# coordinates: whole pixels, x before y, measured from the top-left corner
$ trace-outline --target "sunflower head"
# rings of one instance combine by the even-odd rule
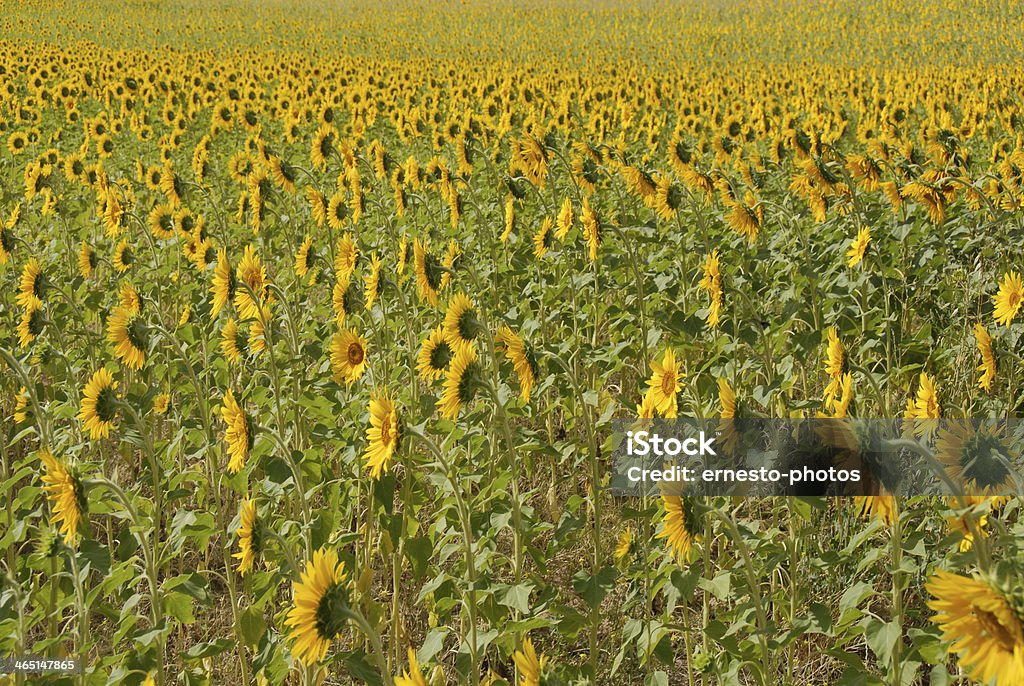
[[[335,379],[339,382],[344,382],[349,385],[361,377],[367,366],[367,341],[351,329],[341,329],[333,338],[330,347],[330,360]]]
[[[936,444],[938,457],[945,467],[947,475],[970,495],[997,495],[1008,491],[1012,486],[1012,474],[1010,465],[1016,460],[1010,448],[996,432],[986,427],[976,427],[967,421],[950,421],[948,425],[939,429]]]
[[[85,429],[93,440],[107,437],[117,417],[119,400],[116,391],[117,383],[107,369],[101,368],[94,373],[83,389],[83,394],[80,411],[78,417],[83,423]]]
[[[299,581],[293,584],[293,606],[284,622],[290,629],[289,635],[296,658],[304,664],[311,665],[323,660],[331,643],[343,630],[347,624],[350,610],[344,563],[339,561],[337,552],[332,549],[318,549],[306,564]]]
[[[55,458],[49,450],[44,448],[40,452],[40,458],[44,468],[42,479],[52,511],[51,521],[59,530],[68,545],[73,545],[77,539],[80,523],[87,508],[87,503],[83,481],[74,472]]]
[[[478,391],[484,387],[483,375],[480,366],[475,348],[469,345],[456,353],[448,370],[440,403],[442,415],[446,418],[454,420],[457,416],[460,408],[474,399]]]

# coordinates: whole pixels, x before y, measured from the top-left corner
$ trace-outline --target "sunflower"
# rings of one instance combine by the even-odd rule
[[[417,357],[417,368],[420,378],[426,381],[433,381],[445,375],[449,365],[455,354],[444,334],[443,327],[438,325],[424,340]]]
[[[414,242],[414,268],[416,276],[419,298],[436,307],[438,303],[438,292],[442,284],[443,268],[437,258],[430,253],[426,245],[417,238]]]
[[[552,226],[552,222],[549,217],[545,217],[536,233],[533,235],[534,256],[539,259],[543,257],[551,246],[552,242],[552,236],[551,232]]]
[[[164,203],[158,205],[151,210],[148,216],[147,221],[148,226],[153,235],[162,240],[169,240],[175,237],[174,214],[174,209],[168,204]]]
[[[538,656],[530,638],[524,638],[522,649],[513,653],[513,660],[520,673],[519,686],[540,686],[543,672],[549,660],[545,655]]]
[[[306,190],[307,200],[310,206],[311,215],[317,225],[322,227],[327,220],[327,214],[328,210],[326,197],[320,191],[310,185]]]
[[[335,380],[339,383],[343,382],[350,384],[359,379],[365,371],[367,364],[367,341],[350,329],[342,329],[335,334],[330,345],[330,361]]]
[[[853,374],[848,372],[842,375],[839,384],[839,391],[838,398],[832,403],[832,418],[846,418],[853,398]]]
[[[93,273],[98,263],[98,258],[95,251],[86,241],[82,241],[78,256],[78,264],[80,273],[83,278],[89,278]]]
[[[472,301],[463,293],[457,293],[449,302],[442,326],[445,337],[451,348],[457,352],[468,346],[472,346],[483,330]]]
[[[254,249],[251,245],[246,247],[236,273],[237,285],[234,294],[234,306],[240,317],[244,320],[258,320],[262,313],[260,306],[266,301],[269,291],[269,284],[266,274],[266,270]],[[240,284],[246,284],[248,289],[243,288]]]
[[[107,341],[115,346],[115,354],[129,369],[138,370],[143,366],[150,340],[148,328],[137,309],[118,305],[107,320]]]
[[[566,197],[563,201],[556,219],[555,232],[555,236],[559,241],[564,240],[566,236],[572,228],[574,221],[574,209],[570,198]]]
[[[370,417],[370,425],[366,433],[368,444],[365,456],[365,465],[373,479],[379,479],[382,473],[387,473],[399,439],[399,431],[398,416],[393,399],[387,392],[372,393],[369,407]]]
[[[143,308],[143,302],[137,291],[130,282],[125,281],[120,284],[118,299],[120,306],[141,312]]]
[[[976,534],[982,538],[987,538],[988,512],[978,512],[973,509],[974,505],[985,503],[986,507],[992,507],[987,499],[971,496],[965,497],[969,509],[961,510],[961,504],[959,498],[951,496],[946,499],[948,508],[957,512],[945,517],[949,530],[960,534],[960,540],[957,549],[962,553],[968,552],[973,548]]]
[[[37,259],[32,256],[25,265],[21,274],[19,292],[16,298],[17,304],[26,309],[39,309],[42,305],[42,301],[48,289],[47,280]]]
[[[58,527],[67,545],[73,546],[77,538],[80,523],[86,507],[86,500],[83,483],[76,475],[55,458],[48,449],[44,448],[38,453],[45,469],[42,479],[52,512],[51,523],[54,527]]]
[[[158,415],[164,415],[169,411],[171,404],[171,396],[167,393],[163,393],[155,397],[153,404],[153,412]]]
[[[998,293],[993,297],[994,311],[995,322],[1009,327],[1024,303],[1024,283],[1019,273],[1011,271],[1005,274],[999,286]]]
[[[621,533],[617,541],[613,555],[615,562],[622,562],[628,556],[632,549],[633,545],[633,533],[630,528],[626,528]]]
[[[446,289],[450,284],[453,276],[461,260],[462,252],[461,248],[456,240],[452,239],[447,246],[444,260],[442,262],[443,271],[441,277],[440,290]]]
[[[681,387],[680,378],[683,374],[676,360],[674,349],[667,348],[661,362],[651,362],[652,374],[648,381],[650,400],[654,408],[664,416],[676,417],[677,409],[677,395]]]
[[[293,653],[298,660],[308,666],[323,660],[332,641],[342,632],[348,620],[348,597],[344,567],[335,550],[321,548],[313,553],[312,560],[307,562],[299,582],[293,582],[294,606],[289,611],[284,624],[289,627]]]
[[[661,501],[664,509],[663,526],[655,537],[665,539],[666,543],[676,560],[680,562],[686,562],[689,558],[694,543],[699,543],[703,538],[699,531],[697,510],[692,499],[688,497],[675,495],[661,495]]]
[[[83,389],[83,395],[78,419],[83,422],[85,430],[89,433],[90,439],[95,440],[108,437],[117,415],[118,398],[116,393],[117,383],[107,369],[101,368],[94,373]]]
[[[221,330],[221,335],[220,348],[229,364],[236,364],[240,362],[245,355],[248,347],[246,337],[240,330],[235,319],[232,317],[227,320]]]
[[[346,233],[338,241],[334,265],[336,277],[339,281],[346,281],[352,276],[357,264],[359,252],[353,241],[351,234]]]
[[[7,264],[15,247],[15,240],[11,230],[0,224],[0,265]]]
[[[261,538],[260,533],[260,523],[258,519],[256,507],[254,499],[243,499],[239,513],[240,525],[236,532],[238,538],[239,552],[233,553],[232,557],[239,560],[238,571],[241,576],[245,576],[252,569],[256,554],[260,551]]]
[[[30,401],[30,396],[26,387],[21,386],[16,396],[14,412],[12,417],[15,424],[20,424],[26,421],[28,417],[28,409]]]
[[[24,310],[21,318],[17,327],[19,343],[19,347],[24,349],[43,332],[45,320],[41,308],[31,307]]]
[[[210,290],[213,300],[212,305],[211,316],[216,317],[223,308],[235,298],[236,280],[235,273],[229,261],[226,250],[222,249],[219,252]]]
[[[735,447],[738,441],[738,437],[735,422],[738,416],[737,410],[738,406],[736,396],[734,391],[726,378],[720,376],[717,380],[719,402],[722,408],[720,416],[719,429],[723,446],[727,452],[731,452]]]
[[[295,275],[301,279],[309,275],[309,284],[315,279],[315,273],[311,272],[311,267],[315,259],[316,255],[312,248],[312,236],[306,235],[295,256]]]
[[[348,218],[350,211],[346,203],[345,192],[340,189],[331,196],[328,202],[326,216],[328,225],[334,230],[340,230],[344,225],[346,218]]]
[[[937,427],[937,421],[941,416],[941,408],[939,402],[936,385],[928,374],[921,372],[919,379],[919,387],[915,397],[908,399],[904,416],[908,423],[907,429],[917,436],[930,436]]]
[[[407,652],[407,656],[409,668],[400,675],[396,675],[394,680],[395,686],[428,686],[428,682],[424,677],[418,663],[415,651],[410,647]]]
[[[367,311],[371,311],[380,293],[380,272],[382,265],[382,261],[379,255],[375,254],[371,257],[370,264],[370,268],[365,277],[364,284],[364,294],[365,304],[364,306]]]
[[[847,254],[848,259],[847,265],[850,269],[856,267],[864,258],[868,245],[871,240],[871,235],[868,227],[862,227],[852,242]]]
[[[697,287],[706,291],[709,296],[709,304],[706,322],[709,327],[715,328],[719,325],[723,294],[719,252],[716,248],[706,258],[702,266],[703,275]]]
[[[668,175],[661,175],[657,182],[656,189],[653,199],[653,208],[660,219],[667,221],[673,219],[682,205],[683,199],[683,191],[677,184],[673,183]]]
[[[468,346],[457,352],[452,360],[447,373],[440,403],[442,416],[449,419],[455,419],[461,406],[472,401],[480,385],[479,372],[479,365],[476,352],[474,347]]]
[[[520,389],[520,397],[524,402],[528,401],[532,389],[539,374],[538,366],[531,351],[528,350],[524,340],[509,327],[504,325],[499,328],[497,339],[507,358],[512,364],[517,376]]]
[[[827,344],[825,364],[825,371],[830,381],[824,390],[823,399],[824,406],[829,410],[833,409],[842,390],[842,379],[845,357],[844,348],[839,338],[835,327],[830,327],[827,332]]]
[[[504,227],[502,232],[499,237],[501,242],[507,242],[514,228],[515,220],[514,198],[510,195],[505,202],[504,211]]]
[[[589,258],[592,262],[597,260],[598,252],[601,242],[601,226],[597,215],[587,199],[584,199],[581,214],[581,221],[583,228],[583,235],[587,245]]]
[[[960,662],[969,676],[976,681],[997,686],[1013,686],[1024,683],[1024,621],[1019,603],[997,584],[978,576],[971,578],[941,570],[925,585],[933,598],[927,605],[938,613],[930,619],[943,631],[944,640],[952,642],[951,650],[959,654]]]
[[[396,270],[399,283],[403,283],[407,277],[406,270],[410,255],[410,248],[407,237],[403,235],[400,240],[397,252],[397,259]]]
[[[898,516],[898,503],[895,497],[887,492],[883,486],[879,486],[879,491],[878,495],[854,496],[854,503],[860,516],[873,518],[890,527]]]
[[[976,428],[968,421],[950,421],[937,431],[936,453],[950,479],[972,495],[997,495],[1010,490],[1012,482],[1012,474],[1008,465],[1015,461],[1015,456],[995,431],[985,427]]]
[[[124,273],[135,263],[134,252],[126,239],[119,242],[115,249],[112,261],[114,266],[119,273]]]
[[[254,438],[251,423],[247,415],[236,400],[231,389],[228,389],[223,398],[223,403],[220,409],[220,414],[226,425],[224,438],[228,445],[229,462],[227,468],[232,474],[237,474],[242,468],[252,448]]]
[[[992,348],[992,343],[991,338],[984,326],[980,322],[975,324],[974,331],[977,347],[982,357],[982,363],[976,370],[982,372],[978,382],[978,387],[983,390],[990,390],[996,375],[996,363]]]

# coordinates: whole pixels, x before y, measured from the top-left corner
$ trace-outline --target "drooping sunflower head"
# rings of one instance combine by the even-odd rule
[[[68,546],[73,546],[77,538],[80,524],[87,507],[87,502],[83,482],[74,472],[55,458],[49,450],[44,448],[38,453],[45,469],[42,479],[52,513],[51,522],[58,529]]]
[[[242,468],[253,446],[254,436],[250,419],[235,398],[232,390],[228,389],[224,395],[220,413],[226,426],[224,438],[228,446],[229,461],[227,469],[233,474],[238,473]]]
[[[94,373],[84,387],[80,410],[78,416],[92,440],[108,437],[117,417],[118,411],[117,383],[107,369],[101,368]]]
[[[342,329],[335,334],[330,345],[330,358],[332,369],[335,379],[338,383],[344,382],[349,385],[359,379],[363,374],[367,366],[367,341],[351,329]]]
[[[115,354],[129,369],[138,370],[143,366],[150,343],[150,336],[149,329],[139,310],[131,307],[117,306],[107,321],[107,339],[115,348]]]
[[[336,550],[322,548],[314,552],[312,559],[307,562],[299,582],[293,583],[293,606],[284,622],[290,629],[289,635],[294,656],[305,665],[316,664],[324,659],[332,641],[342,632],[348,621],[349,604],[344,563],[339,560]]]
[[[239,552],[232,553],[232,557],[239,560],[238,567],[239,574],[243,576],[252,570],[253,564],[262,547],[261,524],[257,515],[255,500],[250,498],[242,501],[239,516],[240,526],[235,530],[238,537]]]
[[[381,474],[389,471],[390,464],[400,439],[400,429],[398,416],[393,397],[385,389],[372,394],[369,407],[370,415],[370,426],[367,430],[366,436],[368,444],[365,456],[365,465],[373,479],[379,479]]]
[[[475,348],[468,346],[457,352],[452,360],[448,370],[440,403],[441,415],[449,419],[455,419],[461,407],[472,401],[483,384],[483,379]]]

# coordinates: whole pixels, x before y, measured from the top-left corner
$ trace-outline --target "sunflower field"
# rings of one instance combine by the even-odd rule
[[[1024,6],[1010,0],[605,1],[245,0],[0,0],[0,684],[652,685],[1024,685],[1024,526],[1018,494],[989,453],[965,458],[971,439],[955,430],[911,432],[904,442],[975,483],[982,497],[895,496],[882,487],[855,497],[622,497],[610,492],[612,422],[642,418],[1018,418],[1024,401]],[[74,668],[24,668],[27,659],[75,660]],[[989,451],[1020,457],[1019,440]]]

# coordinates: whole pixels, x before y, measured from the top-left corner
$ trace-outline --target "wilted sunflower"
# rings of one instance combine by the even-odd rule
[[[847,254],[848,259],[847,265],[850,269],[856,267],[863,259],[871,239],[870,231],[868,227],[862,227],[852,242]]]
[[[696,508],[691,497],[672,495],[661,495],[661,501],[665,511],[661,531],[655,536],[665,540],[675,559],[681,563],[687,562],[690,556],[694,544],[703,541]]]
[[[539,374],[539,369],[531,351],[527,347],[523,339],[508,326],[503,325],[499,328],[497,339],[506,357],[512,364],[517,376],[520,389],[520,397],[524,402],[528,401],[532,389]]]
[[[437,326],[424,340],[417,357],[417,369],[420,377],[426,381],[433,381],[443,376],[447,371],[449,365],[454,356],[454,352],[444,334],[443,327]]]
[[[17,304],[26,309],[39,309],[42,305],[42,301],[48,289],[47,280],[37,259],[33,257],[27,261],[22,271],[19,282],[19,290],[16,300]]]
[[[396,686],[428,686],[428,682],[423,675],[418,663],[415,650],[408,648],[407,655],[409,666],[401,675],[396,675],[394,681]]]
[[[977,371],[983,372],[978,381],[978,387],[983,390],[990,390],[996,375],[996,363],[992,348],[992,343],[991,338],[984,326],[980,322],[975,324],[974,331],[977,347],[982,357],[982,364],[977,367]]]
[[[342,329],[335,334],[330,344],[330,361],[335,380],[339,383],[344,382],[350,384],[359,379],[365,371],[367,364],[367,344],[366,340],[350,329]]]
[[[448,369],[440,402],[440,409],[443,417],[455,420],[462,405],[472,401],[480,385],[479,373],[479,365],[475,348],[469,345],[456,353]]]
[[[522,649],[513,653],[513,660],[520,673],[519,686],[541,686],[543,672],[549,660],[545,655],[538,656],[530,638],[524,638]]]
[[[365,456],[365,465],[373,479],[379,479],[382,473],[387,473],[399,439],[399,431],[398,416],[393,399],[385,390],[372,394],[369,407],[370,417],[370,426],[367,430],[366,435],[368,444]]]
[[[211,316],[216,317],[223,308],[234,299],[236,287],[235,273],[229,261],[226,250],[222,249],[218,252],[218,257],[210,290],[213,298]]]
[[[993,298],[995,322],[1009,327],[1024,303],[1024,283],[1019,273],[1012,271],[1005,274],[999,286],[998,292]]]
[[[235,319],[232,317],[227,320],[221,330],[221,337],[220,348],[229,364],[236,364],[241,361],[245,354],[248,347],[246,336],[240,330]]]
[[[95,251],[86,241],[82,241],[78,256],[79,271],[83,278],[89,278],[93,273],[98,263],[98,258]]]
[[[971,678],[979,682],[999,686],[1015,686],[1024,682],[1024,613],[1017,601],[997,584],[978,576],[972,578],[940,570],[925,586],[933,598],[927,605],[938,613],[930,619],[943,631],[944,640],[952,642],[951,650],[959,654],[960,663]]]
[[[445,337],[452,349],[457,352],[468,346],[472,346],[483,330],[475,308],[468,296],[463,293],[457,293],[449,302],[442,326]]]
[[[340,634],[347,624],[348,600],[344,563],[339,561],[337,551],[321,548],[313,553],[312,560],[307,562],[299,582],[293,582],[293,595],[294,605],[288,614],[284,624],[290,628],[289,636],[295,657],[305,665],[311,665],[323,660],[332,641]]]
[[[134,264],[135,260],[134,253],[126,239],[119,242],[114,251],[112,262],[114,266],[119,273],[124,273]]]
[[[25,348],[42,333],[44,327],[45,319],[41,308],[33,307],[24,310],[21,318],[17,327],[19,344],[19,348]]]
[[[681,387],[680,379],[683,375],[672,348],[667,348],[660,363],[656,361],[651,362],[652,374],[648,381],[650,401],[655,409],[663,416],[675,417],[677,412],[677,395]]]
[[[239,560],[238,567],[239,574],[244,576],[252,569],[256,554],[260,551],[261,546],[260,523],[258,519],[256,507],[254,499],[243,499],[239,513],[240,525],[236,532],[238,538],[239,552],[233,553],[232,557]]]
[[[220,412],[222,418],[226,425],[224,438],[228,445],[229,461],[227,467],[228,471],[234,474],[238,473],[243,467],[253,445],[254,437],[250,420],[235,398],[231,389],[228,389],[223,398],[223,402]]]
[[[80,479],[71,471],[56,459],[48,449],[44,448],[38,453],[45,469],[42,479],[51,509],[51,524],[59,529],[67,545],[73,546],[76,540],[82,516],[86,508],[86,501],[84,487]]]
[[[117,415],[118,398],[116,393],[117,383],[107,369],[101,368],[94,373],[83,389],[83,394],[80,411],[77,417],[84,423],[84,429],[89,433],[90,439],[95,440],[108,437]]]
[[[139,370],[144,364],[150,339],[148,327],[137,309],[118,305],[113,311],[107,321],[107,341],[115,347],[114,351],[117,358],[130,369]]]

